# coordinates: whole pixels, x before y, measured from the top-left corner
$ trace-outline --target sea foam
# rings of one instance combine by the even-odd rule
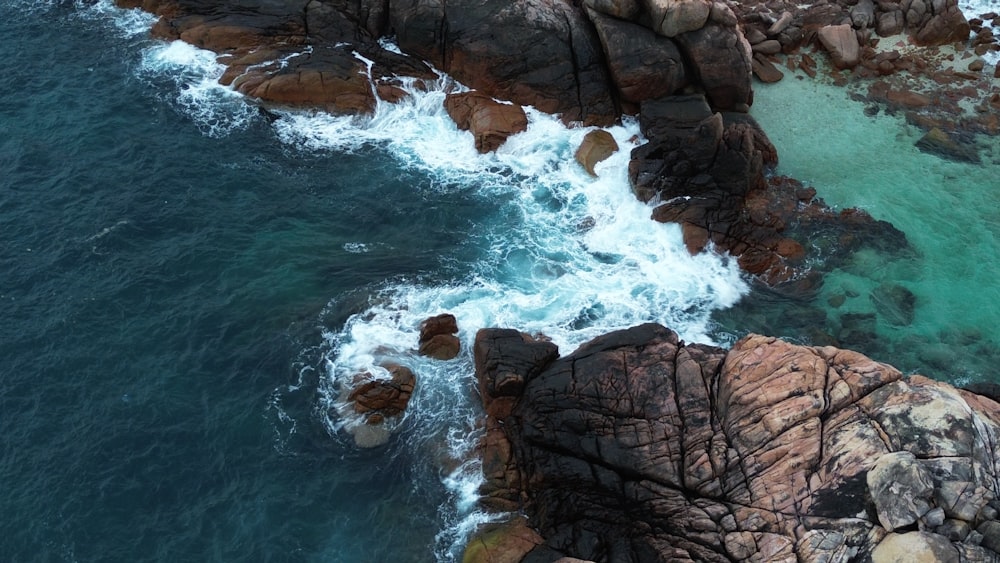
[[[495,517],[476,511],[476,498],[483,477],[473,450],[482,430],[471,353],[476,331],[485,327],[512,327],[553,340],[565,354],[599,334],[645,322],[665,323],[688,341],[710,342],[710,312],[736,303],[749,289],[734,260],[712,252],[691,256],[684,246],[679,227],[652,222],[649,208],[632,195],[626,173],[631,149],[643,141],[634,119],[608,128],[621,149],[596,167],[597,177],[589,176],[574,159],[574,152],[592,127],[567,126],[557,118],[526,107],[528,130],[509,139],[496,153],[478,154],[471,133],[459,130],[442,107],[446,94],[466,88],[444,75],[428,88],[408,88],[408,95],[396,104],[379,101],[372,116],[341,116],[309,111],[278,111],[272,125],[276,136],[290,148],[310,154],[355,152],[374,149],[390,155],[399,167],[420,171],[434,181],[413,188],[474,193],[499,207],[498,219],[481,222],[469,236],[476,239],[481,257],[464,275],[437,282],[391,279],[369,290],[369,306],[349,316],[343,325],[327,327],[325,356],[315,412],[333,439],[349,447],[348,429],[359,422],[343,402],[343,388],[359,372],[379,373],[382,361],[406,364],[417,374],[418,385],[407,411],[393,426],[406,439],[390,441],[385,454],[452,459],[438,470],[451,498],[439,511],[442,522],[434,550],[440,560],[457,560],[468,535],[480,523]],[[151,45],[145,49],[139,75],[168,93],[167,101],[209,136],[222,136],[253,121],[257,112],[236,93],[216,82],[223,71],[212,53],[176,41]],[[420,321],[445,311],[457,316],[463,353],[455,360],[441,363],[415,354]],[[347,252],[365,252],[365,244],[357,241]],[[339,307],[339,296],[332,296],[331,307]]]

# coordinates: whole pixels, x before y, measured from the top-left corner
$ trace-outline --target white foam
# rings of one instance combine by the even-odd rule
[[[123,9],[116,6],[112,0],[99,0],[92,2],[79,1],[75,2],[78,9],[76,15],[82,19],[109,23],[119,36],[125,38],[130,38],[146,34],[157,20],[157,16],[138,8],[132,9]]]
[[[159,82],[166,81],[172,84],[168,100],[180,111],[190,118],[202,132],[211,137],[221,137],[245,128],[258,116],[257,110],[241,95],[230,88],[219,84],[218,80],[225,70],[225,66],[217,62],[215,53],[198,48],[178,40],[168,43],[158,42],[144,50],[140,70],[140,76],[159,86]]]

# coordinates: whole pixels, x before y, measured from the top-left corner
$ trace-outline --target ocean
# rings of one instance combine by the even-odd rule
[[[588,176],[572,159],[586,128],[570,128],[529,108],[529,129],[489,156],[476,153],[470,134],[456,130],[441,106],[446,88],[463,88],[443,76],[437,89],[414,93],[398,105],[381,104],[372,118],[263,111],[214,81],[222,72],[212,55],[183,44],[149,40],[150,15],[97,2],[0,0],[0,63],[6,86],[0,93],[0,316],[0,414],[0,561],[314,561],[318,562],[457,561],[470,531],[492,517],[475,510],[480,471],[473,450],[481,429],[471,355],[476,330],[490,326],[512,327],[551,338],[565,354],[600,333],[649,321],[664,323],[686,340],[726,345],[752,329],[802,339],[787,310],[822,310],[835,333],[845,312],[872,315],[882,360],[958,382],[993,380],[997,299],[997,148],[984,142],[980,165],[950,163],[912,148],[918,133],[894,116],[868,117],[842,90],[797,79],[758,89],[754,112],[779,148],[781,172],[801,178],[835,206],[860,206],[902,228],[917,251],[891,260],[867,253],[833,272],[809,304],[772,294],[750,282],[727,256],[687,254],[677,226],[655,223],[629,190],[625,171],[638,126],[629,120],[609,130],[623,148]],[[358,421],[340,409],[342,384],[385,361],[404,363],[417,374],[415,397],[384,447],[359,449],[350,435]],[[444,363],[415,354],[421,320],[446,311],[458,317],[462,355]],[[905,285],[917,298],[913,322],[903,327],[881,318],[869,294],[886,281]],[[788,117],[818,120],[825,133],[814,143]],[[818,114],[805,96],[824,96],[823,113]]]

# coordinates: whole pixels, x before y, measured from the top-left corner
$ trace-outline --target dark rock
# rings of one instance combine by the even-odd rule
[[[751,77],[751,47],[736,28],[724,26],[709,21],[703,28],[677,35],[676,40],[686,54],[688,63],[698,81],[702,86],[710,103],[715,110],[728,111],[746,111],[752,102]]]
[[[777,67],[764,57],[754,55],[752,62],[752,66],[754,74],[762,83],[773,83],[781,80],[784,75]]]
[[[913,323],[916,304],[916,297],[911,291],[898,284],[882,284],[875,288],[870,295],[870,299],[876,310],[886,322],[895,326],[908,326]]]
[[[960,162],[976,163],[980,162],[978,151],[972,146],[962,144],[940,129],[934,127],[919,140],[916,143],[917,148],[924,152],[937,155],[952,160]]]
[[[444,313],[424,320],[420,326],[420,331],[419,342],[423,343],[438,335],[449,335],[458,333],[457,320],[455,316],[448,313]]]
[[[598,33],[606,56],[612,79],[622,99],[636,103],[673,94],[688,84],[682,55],[672,40],[654,33],[644,26],[603,15],[593,10],[588,10],[588,14]]]
[[[612,124],[617,115],[599,39],[581,10],[568,3],[534,0],[513,3],[454,0],[446,3],[442,0],[400,0],[392,5],[390,22],[402,50],[429,61],[461,82],[490,96],[532,106],[547,113],[561,114],[564,120],[600,125]]]

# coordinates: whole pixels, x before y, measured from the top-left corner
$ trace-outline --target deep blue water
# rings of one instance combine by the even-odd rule
[[[348,154],[301,154],[280,143],[264,117],[255,117],[227,135],[213,137],[162,95],[170,88],[136,78],[144,41],[120,36],[106,22],[81,16],[79,7],[1,5],[0,13],[0,205],[0,514],[0,561],[431,561],[444,493],[440,480],[406,456],[357,451],[332,441],[313,415],[324,320],[334,326],[366,297],[364,288],[396,276],[448,276],[440,255],[460,265],[470,223],[494,212],[481,201],[410,189],[430,178],[399,171],[377,150]],[[361,240],[374,250],[351,254],[343,245]],[[298,394],[279,391],[301,378],[305,386]],[[333,296],[344,296],[342,310],[327,306]]]

